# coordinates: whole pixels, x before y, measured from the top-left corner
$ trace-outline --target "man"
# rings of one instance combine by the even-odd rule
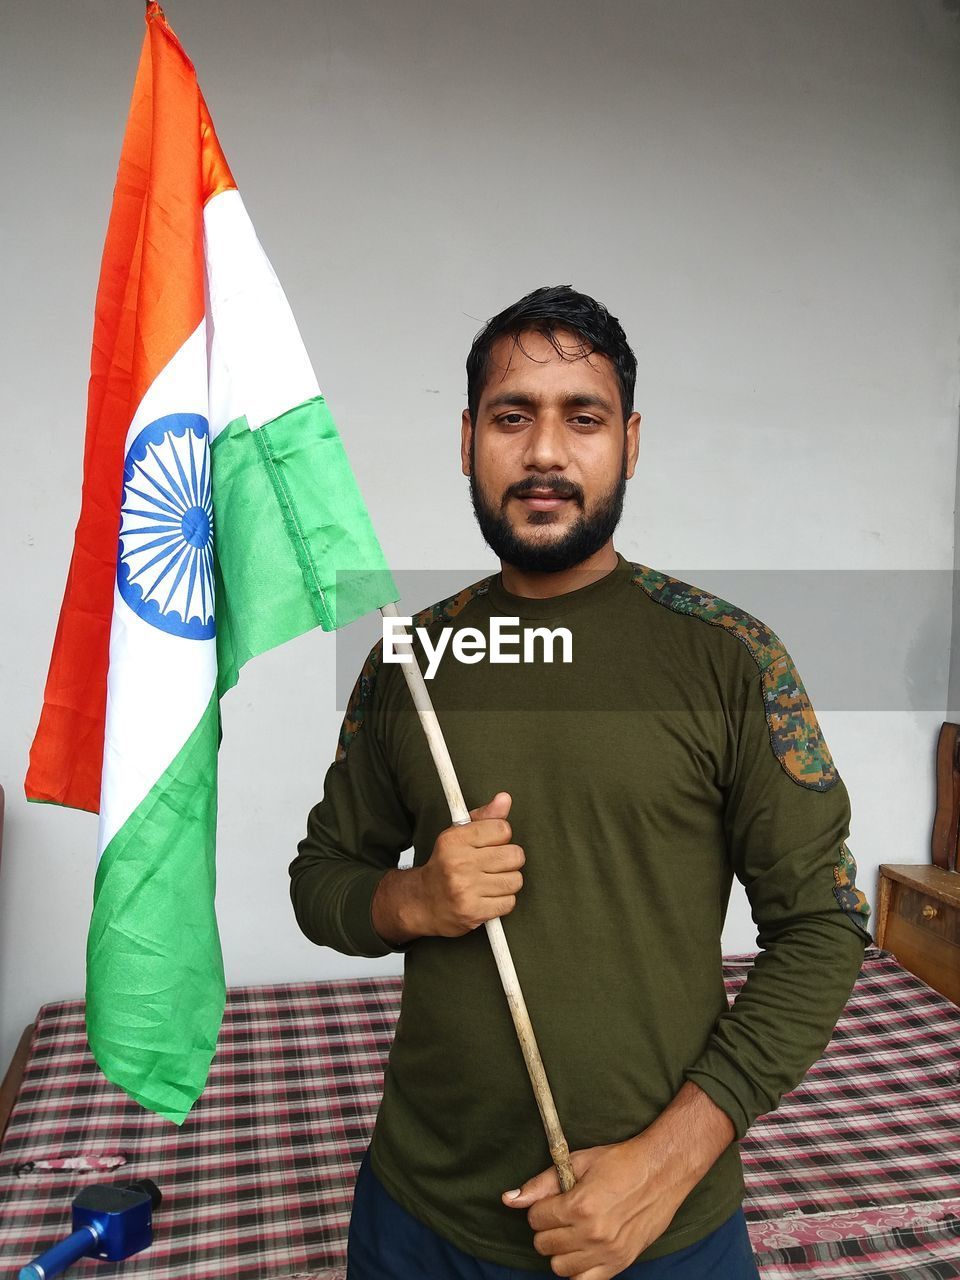
[[[736,1140],[796,1082],[822,1051],[859,969],[869,908],[853,882],[848,800],[793,664],[775,635],[740,609],[618,556],[611,540],[637,457],[640,416],[632,409],[636,364],[619,322],[591,298],[563,287],[537,290],[487,323],[470,352],[461,454],[481,532],[501,560],[501,572],[418,616],[435,641],[443,626],[489,634],[492,617],[518,618],[523,626],[570,629],[573,661],[495,662],[443,660],[430,689],[474,821],[454,829],[401,673],[374,649],[353,692],[335,761],[291,868],[293,901],[302,930],[316,942],[362,956],[406,949],[403,1002],[373,1140],[358,1177],[349,1248],[349,1280],[509,1280],[544,1272],[590,1280],[757,1276],[740,1204],[744,1193]],[[496,916],[504,923],[568,1141],[578,1185],[561,1195],[482,924]],[[733,873],[747,886],[762,950],[738,999],[728,1011],[722,982],[720,936]],[[416,864],[398,871],[398,855],[412,844]]]

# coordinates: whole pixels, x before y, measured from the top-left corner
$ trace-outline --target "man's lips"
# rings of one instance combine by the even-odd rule
[[[516,495],[517,499],[529,508],[535,510],[551,510],[556,509],[573,500],[573,496],[562,495],[549,491],[533,492]]]
[[[562,481],[533,483],[525,481],[507,491],[506,499],[513,498],[525,506],[528,511],[551,511],[561,509],[564,505],[572,502],[577,505],[582,505],[581,494],[577,487]]]

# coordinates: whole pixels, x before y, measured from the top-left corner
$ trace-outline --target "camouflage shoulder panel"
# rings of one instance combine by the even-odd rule
[[[871,909],[863,892],[858,889],[855,882],[857,867],[855,859],[844,840],[840,846],[838,860],[834,868],[834,894],[842,910],[861,932],[870,937],[867,926],[871,913]]]
[[[471,601],[486,594],[495,575],[491,575],[486,578],[468,586],[444,600],[428,607],[413,615],[412,623],[413,627],[429,627],[438,622],[448,622],[456,618]]]
[[[378,642],[370,651],[350,696],[341,728],[335,759],[338,763],[345,758],[352,742],[361,728],[382,662],[382,642]],[[470,585],[446,599],[428,607],[413,615],[412,627],[428,627],[438,622],[450,622],[474,599],[487,593],[493,575]]]
[[[640,586],[648,596],[676,612],[695,617],[730,631],[747,647],[758,666],[762,668],[784,649],[776,634],[750,614],[709,592],[639,564],[632,564],[634,584]]]
[[[760,672],[765,711],[773,753],[792,780],[810,789],[824,791],[835,785],[839,776],[798,672],[778,636],[763,623],[745,611],[711,593],[640,564],[633,564],[632,581],[653,600],[676,613],[692,617],[728,631],[748,649]]]

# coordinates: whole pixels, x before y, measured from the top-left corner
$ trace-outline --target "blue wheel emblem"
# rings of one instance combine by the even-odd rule
[[[193,413],[167,414],[146,426],[133,441],[124,464],[117,580],[122,598],[144,621],[168,633],[192,639],[209,639],[215,635],[213,554],[213,524],[208,427],[206,419]]]

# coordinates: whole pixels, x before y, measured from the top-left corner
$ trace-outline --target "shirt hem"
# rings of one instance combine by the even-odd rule
[[[441,1237],[469,1255],[504,1266],[514,1267],[540,1273],[553,1274],[549,1261],[535,1251],[531,1242],[530,1251],[516,1250],[476,1237],[451,1223],[398,1184],[382,1166],[373,1144],[370,1145],[370,1167],[389,1195],[408,1212]],[[736,1189],[736,1194],[706,1216],[673,1231],[669,1227],[634,1261],[650,1261],[678,1251],[698,1242],[724,1224],[743,1202],[742,1182]]]

